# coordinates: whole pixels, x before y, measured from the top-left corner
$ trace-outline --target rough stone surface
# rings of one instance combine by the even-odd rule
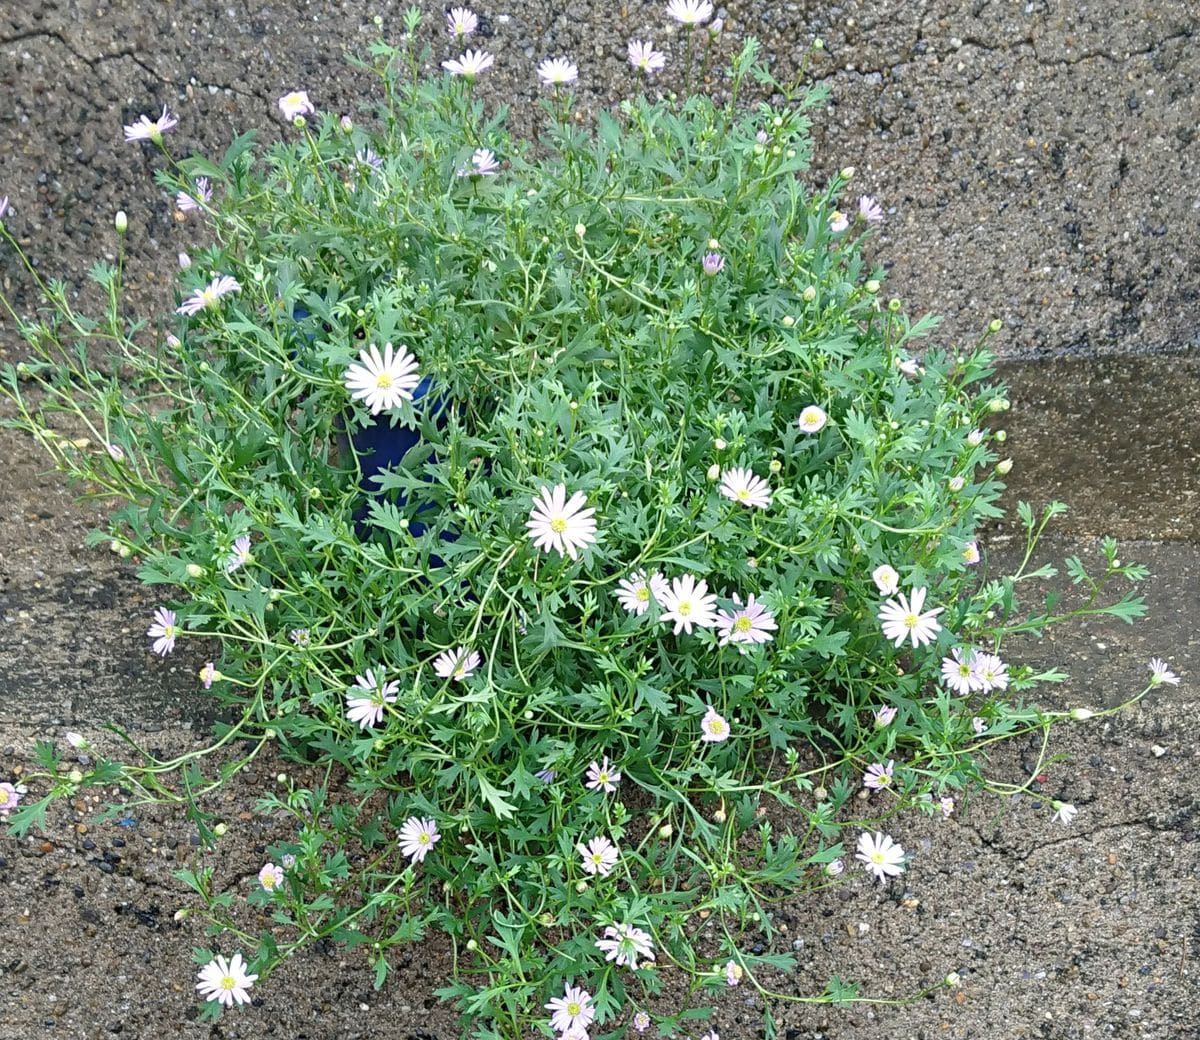
[[[1088,624],[1028,646],[1029,657],[1070,671],[1058,705],[1113,705],[1140,687],[1149,656],[1166,655],[1186,680],[1120,715],[1064,731],[1053,747],[1065,757],[1037,765],[1036,749],[1016,744],[997,752],[995,778],[1020,785],[1031,770],[1045,778],[1032,789],[1081,806],[1072,828],[1055,827],[1030,799],[981,795],[945,824],[905,816],[895,833],[916,858],[903,884],[880,889],[856,878],[834,891],[783,902],[776,912],[801,967],[769,984],[783,995],[815,994],[832,974],[861,983],[865,995],[897,1000],[956,970],[964,986],[907,1004],[856,1004],[846,1008],[779,1004],[778,1015],[788,1040],[877,1038],[1185,1038],[1195,1034],[1200,907],[1196,719],[1200,572],[1196,356],[1095,358],[1198,346],[1200,179],[1200,55],[1192,0],[779,2],[728,3],[725,52],[753,33],[782,81],[796,73],[817,35],[826,43],[805,71],[830,85],[832,105],[815,116],[816,180],[849,163],[859,168],[854,188],[880,196],[889,214],[872,250],[890,275],[884,291],[947,317],[936,341],[969,344],[993,315],[1007,321],[996,348],[1008,359],[1082,354],[1084,359],[1009,365],[1013,496],[1072,505],[1046,555],[1096,554],[1101,533],[1122,538],[1121,553],[1151,565],[1151,624]],[[169,304],[174,256],[197,238],[152,181],[160,157],[121,140],[121,125],[166,103],[181,117],[172,148],[218,156],[235,133],[255,126],[267,141],[284,132],[274,99],[302,86],[323,109],[355,114],[369,82],[340,58],[366,49],[377,9],[394,38],[400,5],[339,2],[49,0],[0,3],[0,192],[13,200],[8,225],[28,246],[41,273],[82,287],[88,266],[114,249],[111,216],[121,207],[131,215],[127,284],[139,310]],[[450,968],[436,941],[413,951],[378,995],[362,960],[335,948],[305,952],[259,989],[261,1003],[210,1028],[194,1025],[190,949],[207,941],[200,926],[171,919],[188,897],[170,872],[198,857],[180,813],[138,809],[135,828],[89,822],[95,806],[56,807],[46,836],[0,840],[1,1036],[448,1038],[457,1035],[453,1017],[432,995]],[[73,500],[29,442],[0,430],[0,780],[27,770],[34,738],[61,738],[67,725],[113,746],[98,724],[113,718],[165,752],[196,746],[208,704],[197,695],[192,664],[147,655],[143,633],[155,601],[120,560],[83,542],[101,511]],[[481,84],[487,103],[511,102],[516,127],[536,132],[536,59],[568,53],[581,64],[580,107],[589,113],[636,88],[622,54],[630,35],[666,41],[677,68],[683,45],[655,2],[531,1],[480,7],[498,63]],[[244,888],[260,865],[272,822],[243,814],[280,766],[262,761],[221,795],[232,833],[208,862],[227,886]],[[746,985],[719,1002],[714,1021],[724,1040],[759,1037],[761,1018]],[[24,307],[32,306],[29,277],[0,250],[0,285]],[[991,552],[1011,559],[1016,532],[1003,524],[988,534]],[[0,357],[19,356],[10,325],[0,319]],[[649,89],[681,89],[682,79],[670,72]],[[450,53],[433,31],[431,65]],[[667,1001],[690,999],[669,974]],[[703,87],[720,94],[723,80],[710,72]]]

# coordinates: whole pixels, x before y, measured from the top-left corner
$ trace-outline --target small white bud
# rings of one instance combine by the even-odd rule
[[[720,476],[720,466],[718,463],[714,463],[707,469],[707,479],[714,482],[718,480]]]
[[[710,238],[707,242],[707,248],[710,252],[720,250],[720,245],[718,240],[714,238]]]
[[[810,285],[804,289],[802,296],[805,302],[811,302],[816,299],[817,292],[816,288]]]
[[[867,292],[871,294],[875,294],[879,292],[882,284],[877,280],[873,279],[867,281],[864,287]]]
[[[840,174],[841,178],[848,180],[852,179],[856,171],[854,166],[848,166],[840,169]]]
[[[1001,475],[1005,475],[1009,473],[1013,466],[1013,462],[1011,458],[1007,458],[998,463],[996,467],[996,472]]]
[[[190,563],[186,565],[185,570],[188,576],[195,579],[205,576],[206,572],[205,568],[194,563]]]
[[[190,256],[185,252],[178,252],[178,265],[181,270],[186,270],[190,268],[192,263]]]
[[[991,333],[997,333],[1003,328],[1003,322],[999,319],[993,319],[989,324],[988,328]]]
[[[714,440],[713,445],[717,451],[724,451],[727,447],[727,442],[719,437]]]
[[[118,210],[114,219],[114,225],[118,235],[124,235],[128,229],[128,221],[127,214],[122,210]]]
[[[669,839],[673,833],[673,828],[671,824],[667,823],[662,825],[658,830],[658,836],[663,839]]]
[[[227,825],[223,822],[217,823],[213,829],[216,836],[223,836],[227,833],[228,829]]]
[[[574,230],[576,235],[581,239],[585,236],[587,229],[585,225],[581,223],[576,223]]]
[[[782,323],[785,327],[790,328],[794,326],[795,322],[795,318],[791,315],[787,315],[782,318]]]
[[[1072,709],[1070,714],[1073,719],[1077,721],[1083,721],[1091,718],[1096,714],[1093,710],[1081,707]]]

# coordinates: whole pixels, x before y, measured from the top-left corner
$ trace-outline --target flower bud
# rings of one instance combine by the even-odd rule
[[[188,576],[194,579],[197,579],[205,576],[206,572],[205,568],[194,563],[190,563],[186,565],[185,570]]]
[[[848,166],[840,169],[840,177],[845,180],[848,180],[852,179],[856,171],[853,166]]]
[[[794,326],[795,322],[795,318],[790,315],[785,315],[782,319],[782,323],[785,327],[790,328]]]
[[[478,950],[478,944],[475,939],[471,938],[466,944],[466,949],[471,952],[474,952]]]
[[[176,911],[173,916],[173,920],[177,923],[182,922],[188,916],[188,909],[182,908]]]
[[[190,256],[185,252],[180,251],[177,256],[179,268],[182,270],[186,270],[190,268],[192,263]]]
[[[658,836],[663,839],[669,839],[673,833],[673,828],[671,824],[667,823],[661,826],[658,830]]]
[[[720,246],[719,241],[714,238],[710,238],[707,242],[707,249],[710,251],[715,251],[719,250]]]
[[[714,821],[718,823],[724,823],[728,817],[724,808],[719,808],[714,812],[713,817]]]
[[[752,570],[757,569],[758,565],[757,557],[748,557],[746,563],[747,568]]]
[[[796,156],[796,150],[789,148],[786,153],[786,157],[789,159],[794,159]]]
[[[1007,458],[996,464],[996,472],[1000,475],[1005,475],[1009,473],[1013,466],[1013,462],[1011,458]]]
[[[864,287],[867,292],[871,294],[876,294],[880,290],[881,284],[878,280],[872,279],[866,282]]]
[[[724,451],[727,447],[727,442],[722,438],[719,437],[714,440],[713,445],[716,451]]]
[[[709,36],[715,39],[722,33],[724,26],[723,19],[717,18],[709,24],[708,28]]]
[[[973,447],[978,446],[983,442],[985,435],[983,431],[979,429],[973,429],[967,438],[967,443]]]
[[[351,132],[353,129],[353,121],[349,115],[343,115],[340,119],[340,126],[341,130],[347,133]]]
[[[307,126],[307,121],[303,115],[296,115],[293,120],[293,126],[298,129],[302,129]]]
[[[888,308],[892,313],[896,313],[900,311],[902,307],[902,301],[898,298],[891,298],[888,303]]]
[[[68,744],[74,749],[79,750],[86,748],[89,742],[79,733],[74,731],[70,731],[65,734],[65,738]]]
[[[173,349],[179,349],[182,345],[180,339],[173,334],[168,334],[165,339],[166,344]],[[201,371],[207,371],[208,367],[207,362],[201,362]]]
[[[828,791],[823,787],[818,787],[814,789],[813,794],[814,798],[818,803],[826,801],[828,797]]]
[[[991,412],[998,413],[1009,410],[1010,402],[1005,398],[995,398],[989,402],[988,407]]]
[[[1087,708],[1076,708],[1071,710],[1070,714],[1073,719],[1077,721],[1084,721],[1094,716],[1095,712]]]
[[[768,468],[770,473],[777,474],[782,470],[782,462],[778,459],[772,459],[769,464]]]
[[[576,223],[574,230],[576,235],[580,238],[584,237],[587,229],[585,225],[581,223]]]
[[[945,976],[945,985],[949,987],[955,987],[959,985],[961,981],[960,975],[956,972],[952,971]]]
[[[764,154],[765,150],[764,146],[760,143],[756,143],[753,148],[753,154],[760,156]]]
[[[227,833],[228,829],[227,825],[223,822],[218,822],[213,829],[215,835],[219,837],[223,836]]]
[[[999,319],[993,319],[989,324],[988,328],[990,333],[997,333],[1003,328],[1003,322]]]
[[[824,42],[822,38],[818,37],[819,38],[815,38],[812,45],[814,50],[822,50],[824,47]]]
[[[805,302],[811,302],[816,299],[817,292],[816,288],[810,285],[804,289],[802,296]]]
[[[282,772],[277,774],[275,779],[278,784],[282,785],[286,784],[288,779],[287,774]]]
[[[77,769],[71,769],[67,775],[67,779],[71,782],[77,784],[83,780],[83,775],[81,771]]]
[[[718,463],[714,463],[707,469],[707,479],[714,482],[718,480],[720,476],[720,466]]]
[[[530,709],[526,709],[523,713],[523,717],[525,721],[532,721],[534,717],[534,712]]]
[[[994,436],[996,441],[999,443],[1004,443],[1007,439],[1007,431],[1002,429],[998,431],[997,430]]]
[[[124,210],[118,210],[114,219],[114,225],[118,235],[124,235],[128,229],[128,218]]]
[[[581,894],[587,891],[588,886],[587,882],[581,879],[576,882],[575,887],[576,892]]]

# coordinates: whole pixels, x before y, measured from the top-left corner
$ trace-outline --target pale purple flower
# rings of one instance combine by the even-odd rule
[[[535,773],[534,776],[545,784],[553,783],[556,778],[557,774],[553,769],[545,768]]]
[[[799,429],[806,434],[814,434],[818,432],[826,425],[828,418],[827,414],[819,405],[811,404],[802,409],[797,422]]]
[[[890,876],[897,876],[904,872],[904,849],[894,842],[890,835],[877,832],[875,834],[863,833],[858,840],[856,857],[868,872],[873,874],[882,884]]]
[[[973,566],[979,564],[981,557],[977,542],[973,540],[966,543],[961,551],[962,558],[967,566]]]
[[[976,428],[971,431],[967,437],[967,443],[973,447],[979,446],[985,438],[985,434],[983,430]]]
[[[931,643],[941,628],[935,617],[945,608],[922,611],[927,593],[926,586],[912,589],[911,598],[902,593],[888,600],[881,609],[878,615],[885,638],[893,641],[898,648],[906,638],[911,638],[913,648]]]
[[[219,954],[197,973],[198,982],[195,987],[204,999],[217,1002],[226,1007],[232,1007],[236,1004],[249,1004],[251,1000],[248,991],[259,976],[249,974],[241,953],[235,953],[229,961]]]
[[[839,233],[845,230],[849,225],[848,219],[844,213],[835,210],[831,213],[829,222],[830,230],[835,233]]]
[[[125,458],[125,454],[123,450],[120,446],[109,443],[105,443],[106,450],[111,459],[116,462],[122,462]]]
[[[889,760],[886,765],[879,763],[869,765],[864,774],[863,786],[869,789],[877,791],[892,787],[893,779],[894,760]]]
[[[564,985],[564,997],[553,998],[543,1007],[551,1013],[551,1027],[562,1035],[572,1030],[587,1029],[595,1018],[596,1011],[590,994],[582,988]]]
[[[756,133],[756,141],[758,144],[765,145],[770,141],[770,136],[765,129],[759,129]]]
[[[700,1040],[719,1040],[719,1034],[715,1028],[711,1028],[701,1035]]]
[[[268,892],[272,892],[284,882],[284,869],[280,866],[269,862],[262,867],[258,874],[258,880],[262,888]]]
[[[356,157],[355,161],[359,168],[365,171],[372,171],[377,172],[383,169],[384,163],[384,159],[369,146],[356,151]]]
[[[638,966],[638,958],[649,961],[655,961],[651,935],[645,931],[635,926],[623,923],[615,926],[605,926],[603,938],[595,941],[595,947],[605,953],[605,961],[614,961],[618,967],[626,966],[635,971]]]
[[[578,78],[578,67],[568,59],[564,58],[545,59],[537,67],[537,75],[544,85],[562,86],[573,82]]]
[[[481,148],[473,152],[470,166],[460,168],[457,172],[458,177],[477,176],[494,176],[500,168],[500,164],[492,150]]]
[[[1006,690],[1008,683],[1008,677],[1007,667],[997,655],[992,654],[976,653],[974,660],[973,669],[984,693],[988,693],[994,690]]]
[[[872,578],[881,596],[891,596],[897,591],[899,584],[899,574],[894,568],[887,564],[882,564],[872,572]]]
[[[176,200],[177,209],[185,213],[199,209],[202,205],[206,205],[212,201],[213,193],[210,180],[205,177],[201,177],[196,180],[194,189],[192,193],[181,191],[177,193]]]
[[[252,560],[250,549],[251,543],[250,536],[244,534],[235,539],[232,550],[224,565],[225,572],[231,574]]]
[[[218,673],[212,661],[208,661],[200,670],[199,675],[204,689],[209,690]]]
[[[954,647],[950,656],[942,659],[941,670],[942,678],[946,685],[959,695],[964,696],[983,688],[983,683],[977,674],[975,668],[976,657],[972,651]]]
[[[580,843],[575,847],[579,853],[584,871],[590,875],[608,876],[618,861],[619,857],[619,852],[616,846],[605,836],[598,836],[590,840],[586,845]]]
[[[469,9],[462,7],[454,7],[446,15],[448,33],[460,39],[475,32],[478,27],[478,19],[475,13]]]
[[[838,858],[831,861],[825,865],[824,870],[825,874],[830,877],[837,877],[843,874],[844,870],[844,863],[842,859]]]
[[[158,608],[154,615],[154,621],[145,634],[155,640],[152,647],[153,653],[164,657],[173,651],[177,636],[181,634],[182,628],[176,624],[176,616],[173,611],[163,608]]]
[[[652,1023],[649,1015],[645,1010],[639,1009],[632,1017],[631,1024],[634,1030],[639,1033],[644,1033]]]
[[[902,353],[896,357],[895,362],[896,366],[901,373],[907,377],[914,378],[920,374],[921,368],[920,359]]]
[[[982,717],[973,717],[971,721],[971,725],[973,732],[977,735],[982,735],[987,732],[988,727],[985,721]]]
[[[718,611],[717,616],[719,637],[722,645],[730,643],[760,644],[768,642],[774,638],[771,633],[778,628],[771,610],[764,605],[756,601],[754,594],[750,594],[745,605],[732,612]]]
[[[585,786],[590,789],[610,793],[616,790],[616,785],[622,780],[622,774],[613,768],[607,755],[602,758],[602,763],[592,762],[588,768],[586,775],[587,779]]]
[[[739,985],[745,973],[743,967],[736,961],[731,959],[725,964],[724,973],[726,982],[728,987],[735,987]]]
[[[706,276],[713,277],[720,273],[724,267],[725,263],[724,257],[718,253],[708,253],[703,256],[702,263],[702,267]]]
[[[433,662],[434,671],[439,677],[460,682],[471,676],[481,663],[482,659],[480,653],[465,646],[460,646],[455,649],[446,651],[438,655]]]
[[[869,196],[864,195],[859,197],[858,212],[859,217],[864,221],[870,223],[876,223],[881,222],[884,218],[884,214],[882,209],[874,198]]]
[[[314,113],[315,109],[308,96],[306,91],[293,91],[279,98],[278,105],[284,118],[292,122],[296,117]]]
[[[342,115],[339,121],[339,125],[341,130],[346,133],[351,133],[354,126],[352,118],[348,115]]]
[[[217,275],[207,287],[198,290],[177,308],[177,313],[192,316],[209,307],[228,294],[239,292],[242,286],[230,275]]]
[[[886,728],[895,718],[897,714],[897,709],[893,706],[882,706],[875,711],[874,716],[874,723],[876,728]]]
[[[436,822],[432,819],[413,816],[408,818],[399,831],[399,851],[414,863],[422,862],[434,845],[440,838]]]
[[[726,720],[713,709],[711,705],[708,705],[706,712],[701,721],[701,743],[717,743],[726,741],[732,732]]]
[[[383,717],[386,704],[395,704],[399,687],[398,681],[383,682],[385,672],[381,669],[377,677],[374,669],[367,669],[364,675],[356,676],[354,685],[349,692],[355,695],[347,697],[347,717],[349,721],[357,723],[363,730],[379,724]]]
[[[12,783],[4,782],[0,784],[0,814],[7,815],[10,811],[15,810],[18,806],[22,796],[22,792],[17,789]]]
[[[690,634],[693,627],[712,628],[718,623],[715,612],[716,595],[708,593],[707,583],[702,580],[698,582],[692,575],[686,574],[673,580],[669,589],[664,589],[661,595],[657,597],[663,610],[661,621],[674,624],[674,632],[677,636],[682,631]]]
[[[133,142],[149,140],[155,143],[161,142],[163,134],[175,127],[178,122],[176,118],[172,116],[164,104],[160,116],[152,122],[144,113],[132,124],[124,126],[125,142]]]
[[[648,576],[640,570],[619,581],[616,594],[620,604],[627,612],[642,616],[648,609],[651,601],[661,602],[661,596],[667,589],[667,583],[661,573],[655,572]]]
[[[1053,820],[1064,825],[1069,825],[1077,814],[1078,810],[1073,804],[1057,801],[1053,801],[1052,806],[1055,810]]]
[[[640,69],[648,75],[661,71],[665,67],[666,59],[664,53],[654,49],[653,42],[631,39],[628,43],[628,60],[633,67]]]
[[[965,485],[965,478],[961,475],[952,476],[947,483],[949,490],[956,493],[962,491]]]
[[[587,500],[585,494],[577,491],[567,501],[565,484],[558,484],[552,491],[544,485],[533,499],[533,507],[526,525],[531,539],[544,553],[553,550],[574,560],[578,558],[579,550],[595,542],[596,534],[595,508],[583,508]]]
[[[943,818],[949,818],[953,813],[955,806],[954,799],[949,797],[942,797],[939,802],[940,808]]]
[[[290,640],[298,647],[302,649],[308,647],[311,643],[311,635],[309,629],[305,628],[294,628],[289,633]]]
[[[667,6],[667,15],[682,24],[692,26],[700,25],[713,16],[713,4],[707,0],[670,0]]]
[[[454,76],[459,76],[472,80],[480,73],[491,67],[494,62],[494,57],[489,51],[468,49],[457,59],[446,60],[441,63],[442,68]]]
[[[192,261],[188,253],[182,251],[177,254],[177,260],[180,270],[188,270],[192,265]]]
[[[1150,660],[1149,667],[1152,673],[1150,681],[1151,685],[1167,684],[1176,685],[1180,684],[1180,679],[1162,659],[1156,657]]]
[[[292,869],[295,865],[296,861],[295,855],[291,854],[284,854],[281,858],[281,865],[285,871]]]
[[[771,492],[768,482],[754,474],[749,468],[734,468],[726,470],[721,476],[720,493],[731,500],[747,507],[768,508],[771,500]]]
[[[415,389],[421,381],[417,360],[403,343],[396,352],[389,341],[381,355],[377,346],[373,344],[359,353],[359,362],[350,364],[343,375],[343,383],[351,393],[351,400],[362,400],[372,415],[395,409],[404,401],[411,401]]]

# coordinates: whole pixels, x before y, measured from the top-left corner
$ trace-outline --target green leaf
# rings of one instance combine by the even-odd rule
[[[515,815],[516,807],[504,799],[510,792],[502,791],[494,787],[480,774],[476,773],[474,777],[478,784],[482,795],[498,818],[502,820],[509,819]]]

